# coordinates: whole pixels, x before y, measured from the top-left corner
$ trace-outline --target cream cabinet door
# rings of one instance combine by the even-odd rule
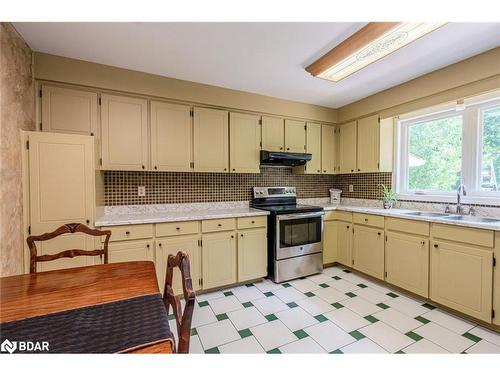
[[[292,152],[303,153],[306,148],[306,141],[305,122],[302,121],[286,119],[285,122],[285,152]]]
[[[338,232],[337,247],[336,251],[337,257],[337,261],[343,265],[351,267],[352,265],[352,224],[348,222],[340,221],[338,223]]]
[[[339,235],[339,230],[341,225],[339,221],[324,221],[323,246],[323,264],[329,264],[337,261],[337,251],[338,247],[337,243]]]
[[[148,147],[147,100],[136,98],[121,96],[102,94],[101,97],[102,169],[113,170],[144,170],[148,169]]]
[[[240,230],[238,233],[238,239],[237,243],[238,247],[238,282],[241,282],[267,276],[267,230],[263,228],[261,229],[256,229]]]
[[[284,151],[284,147],[285,131],[284,119],[275,117],[270,117],[262,116],[262,149],[268,151],[278,151],[276,152]]]
[[[340,147],[339,155],[340,161],[340,173],[351,173],[355,172],[356,168],[356,122],[354,121],[347,124],[340,126],[339,130],[340,140],[339,139]]]
[[[230,113],[230,142],[229,146],[230,152],[230,172],[235,173],[260,173],[260,133],[259,116],[255,115],[236,113]]]
[[[200,250],[199,241],[201,237],[198,235],[185,235],[183,236],[164,237],[156,240],[155,257],[155,261],[158,280],[161,292],[163,293],[164,289],[166,274],[168,257],[170,254],[175,255],[181,250],[187,253],[189,257],[191,278],[194,290],[199,290],[201,285],[200,280]],[[173,275],[173,289],[175,294],[182,294],[182,279],[178,267],[175,267]]]
[[[429,281],[429,242],[427,238],[406,234],[390,232],[386,232],[385,259],[385,265],[386,281],[424,297],[428,298]]]
[[[129,241],[113,242],[109,244],[109,263],[127,262],[134,261],[154,261],[155,258],[154,253],[153,243],[150,239],[149,241]]]
[[[321,124],[315,123],[307,123],[306,128],[306,153],[312,154],[312,160],[306,163],[305,168],[306,173],[311,174],[320,174],[322,165],[321,164],[322,159],[321,158],[321,146],[322,142],[321,133]]]
[[[228,111],[205,108],[194,107],[194,170],[201,172],[227,172],[229,167],[229,157],[228,150],[229,146],[228,123]]]
[[[39,132],[27,132],[28,150],[29,206],[29,221],[32,234],[37,235],[53,231],[62,225],[69,223],[80,223],[93,226],[95,201],[94,194],[94,142],[93,137],[80,135]],[[71,249],[95,249],[93,237],[82,234],[67,234],[51,240],[37,243],[38,255],[49,254]],[[99,261],[98,257],[83,257],[69,258],[38,264],[38,271],[81,266],[92,264]]]
[[[494,269],[494,273],[493,296],[493,309],[497,312],[493,320],[493,324],[500,325],[500,270],[499,265],[496,265]],[[500,260],[500,231],[495,231],[495,242],[494,257],[497,261]]]
[[[53,86],[42,85],[41,110],[41,130],[49,132],[55,132],[88,135],[93,135],[97,134],[97,104],[98,102],[97,93]]]
[[[188,105],[183,105],[166,103],[151,101],[151,144],[152,170],[169,171],[190,171],[192,159],[192,137],[191,110]]]
[[[383,229],[372,228],[366,226],[354,225],[353,244],[353,268],[372,276],[380,279],[384,279],[384,233]]]
[[[379,125],[379,119],[378,115],[367,117],[357,121],[357,172],[377,172],[379,169],[379,140],[380,136]]]
[[[237,279],[237,258],[235,232],[229,231],[217,233],[204,234],[202,238],[202,263],[203,289],[209,289],[231,284],[235,283]]]
[[[336,144],[335,140],[336,136],[336,130],[334,126],[326,125],[321,125],[321,169],[323,174],[334,174],[336,171]]]
[[[431,266],[430,289],[430,299],[466,314],[487,322],[491,322],[492,300],[493,251],[474,247],[441,241],[432,241],[431,246]]]

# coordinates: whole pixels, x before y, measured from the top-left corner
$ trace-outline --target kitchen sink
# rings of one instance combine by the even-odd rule
[[[455,221],[478,222],[481,223],[493,223],[500,222],[500,220],[498,219],[487,218],[461,215],[450,215],[448,216],[443,218],[443,219]]]
[[[416,212],[408,212],[403,214],[408,215],[415,216],[428,217],[444,217],[449,216],[449,214],[441,213],[429,212],[425,212],[420,211]]]

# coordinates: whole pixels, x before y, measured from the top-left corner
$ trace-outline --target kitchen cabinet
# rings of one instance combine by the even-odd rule
[[[238,236],[237,247],[238,279],[239,282],[265,277],[267,274],[267,231],[265,227],[264,228],[239,230],[237,234]]]
[[[380,279],[384,279],[384,231],[383,229],[354,224],[353,243],[353,268],[372,276]]]
[[[260,150],[261,132],[259,122],[259,116],[254,115],[230,112],[229,148],[230,152],[230,172],[235,173],[260,173]]]
[[[322,172],[321,145],[322,141],[321,136],[321,124],[317,123],[307,123],[306,128],[306,153],[310,153],[312,156],[312,160],[306,163],[305,168],[305,173],[312,174],[321,174]]]
[[[386,233],[385,256],[385,281],[424,297],[428,298],[429,262],[429,242],[428,238],[404,233],[399,233],[388,231]]]
[[[283,152],[284,148],[285,130],[284,119],[275,117],[262,116],[262,149],[268,151],[272,151]]]
[[[231,284],[237,282],[237,259],[235,231],[228,231],[224,232],[203,234],[202,243],[202,261],[203,289],[209,289]]]
[[[430,250],[431,254],[430,259],[431,268],[430,283],[430,298],[439,303],[471,316],[487,322],[491,322],[493,270],[493,250],[475,246],[445,241],[432,240]]]
[[[152,169],[162,171],[190,171],[192,159],[192,141],[191,108],[187,105],[174,104],[154,101],[151,101],[150,105],[151,117],[151,151]]]
[[[500,266],[496,265],[494,268],[493,300],[493,308],[495,312],[493,320],[493,324],[500,326]],[[495,233],[495,239],[494,258],[497,262],[500,258],[500,230]]]
[[[124,96],[102,94],[101,97],[102,169],[109,170],[144,170],[148,169],[149,152],[148,145],[148,100]]]
[[[338,260],[337,249],[338,247],[337,243],[339,236],[338,232],[341,224],[337,221],[324,221],[323,244],[323,264],[325,265],[333,263]]]
[[[381,120],[378,115],[375,115],[357,120],[357,172],[367,173],[368,172],[392,172],[393,148],[393,118]]]
[[[41,85],[41,130],[48,132],[69,133],[87,135],[97,135],[97,129],[98,119],[97,110],[98,102],[97,93],[93,92],[62,87],[46,85]]]
[[[154,261],[155,257],[154,255],[153,240],[142,240],[140,241],[125,241],[109,243],[108,247],[109,255],[109,263],[127,262],[134,261]]]
[[[328,125],[321,125],[321,169],[323,174],[332,174],[336,173],[337,158],[336,135],[336,127]]]
[[[288,152],[304,153],[306,148],[306,138],[305,123],[304,121],[285,119],[285,151]]]
[[[229,156],[228,111],[207,108],[195,107],[194,110],[194,171],[201,172],[227,172],[229,168]]]
[[[343,221],[338,221],[338,230],[337,247],[334,251],[337,255],[337,261],[341,264],[350,267],[352,266],[353,258],[352,250],[353,238],[353,227],[352,223]]]
[[[339,156],[339,173],[354,173],[356,169],[356,122],[352,121],[339,127],[339,141],[340,145]]]
[[[201,289],[200,262],[200,236],[196,234],[194,235],[184,235],[168,237],[157,238],[155,251],[156,251],[155,263],[160,290],[163,293],[165,281],[168,257],[170,254],[175,255],[181,250],[187,253],[189,257],[191,278],[192,278],[192,284],[195,291]],[[173,290],[175,294],[182,294],[182,278],[178,267],[175,267],[173,275]]]

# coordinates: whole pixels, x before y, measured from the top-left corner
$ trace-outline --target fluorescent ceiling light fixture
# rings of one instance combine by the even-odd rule
[[[314,76],[336,82],[341,80],[374,62],[401,48],[444,25],[446,23],[400,23],[383,22],[379,23],[370,23],[348,38],[305,69]]]

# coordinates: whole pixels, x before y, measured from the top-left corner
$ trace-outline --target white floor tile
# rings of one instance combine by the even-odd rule
[[[319,274],[313,275],[312,276],[308,276],[307,279],[317,284],[327,283],[328,282],[332,281],[332,280],[331,276],[329,276],[323,273]]]
[[[389,308],[378,312],[372,315],[379,320],[391,326],[396,329],[402,333],[406,333],[415,329],[423,325],[423,324],[415,319],[408,316],[393,308]]]
[[[306,337],[306,338],[295,341],[289,344],[283,346],[279,348],[282,353],[289,354],[307,354],[326,353],[326,351],[310,337]]]
[[[294,302],[301,299],[307,298],[307,296],[303,293],[292,287],[288,287],[286,288],[280,289],[273,292],[273,294],[279,298],[281,300],[286,303]]]
[[[236,328],[237,330],[241,330],[261,324],[266,323],[267,319],[253,306],[248,308],[245,308],[227,313],[228,317]]]
[[[284,288],[281,284],[277,284],[272,281],[268,279],[264,279],[263,281],[256,283],[253,285],[263,293],[280,289]]]
[[[195,335],[190,337],[190,341],[189,352],[191,354],[202,354],[205,352],[204,351],[199,338],[198,335]]]
[[[322,273],[332,277],[335,276],[340,276],[340,278],[342,274],[345,274],[341,268],[336,266],[332,266],[334,267],[329,267],[324,269]]]
[[[484,328],[478,326],[469,331],[472,335],[473,334],[498,346],[500,346],[500,334]]]
[[[431,321],[438,324],[459,334],[462,334],[472,329],[474,325],[466,321],[453,316],[438,309],[434,309],[422,315],[422,316]]]
[[[368,338],[364,338],[360,340],[346,346],[345,346],[340,349],[343,353],[348,354],[383,354],[388,352]]]
[[[341,304],[347,307],[363,317],[370,315],[382,310],[382,309],[375,304],[368,301],[360,297],[354,297],[348,299],[341,302]]]
[[[199,294],[200,295],[196,295],[196,300],[199,302],[206,301],[218,298],[225,297],[222,291],[214,291],[214,292]]]
[[[400,297],[390,299],[384,302],[387,305],[394,308],[403,313],[411,317],[416,317],[430,311],[430,310],[422,306],[421,302],[408,298],[404,296],[398,296]]]
[[[217,319],[210,306],[205,306],[194,310],[193,315],[191,327],[194,328],[207,324],[212,323],[217,321]]]
[[[353,337],[341,329],[330,321],[326,321],[310,327],[304,329],[304,331],[327,351],[330,352],[344,346],[356,341]]]
[[[314,316],[333,310],[334,308],[333,306],[317,296],[313,296],[308,298],[297,301],[296,303],[310,314]]]
[[[360,287],[345,280],[341,279],[342,280],[338,280],[332,279],[334,280],[328,283],[327,284],[336,289],[344,293],[355,291],[355,290],[360,289]]]
[[[297,338],[283,323],[278,320],[275,320],[249,329],[258,341],[263,347],[265,351],[271,350],[297,340]]]
[[[414,332],[453,353],[460,353],[462,352],[474,344],[474,342],[452,331],[438,325],[432,322],[431,322],[414,330]]]
[[[299,291],[304,293],[313,291],[317,289],[321,288],[318,284],[307,279],[299,279],[288,282],[293,287]]]
[[[234,295],[241,303],[250,301],[261,298],[263,298],[266,296],[259,289],[254,286],[249,287],[245,286],[240,286],[242,287],[238,287],[231,289],[230,289],[233,293]]]
[[[358,330],[364,335],[389,352],[394,353],[401,349],[414,343],[415,341],[398,331],[384,323],[380,321],[373,324],[367,326]]]
[[[422,339],[403,349],[403,352],[409,354],[445,354],[450,352],[441,347],[426,339]]]
[[[351,332],[358,329],[370,324],[370,322],[352,311],[346,308],[341,308],[326,313],[323,315],[347,332]]]
[[[392,292],[399,295],[399,293],[391,290],[382,285],[377,283],[370,280],[367,280],[363,281],[363,285],[364,284],[370,288],[374,289],[382,293],[386,294],[390,292]]]
[[[220,321],[197,328],[198,335],[205,350],[233,341],[237,340],[241,338],[239,334],[231,322],[227,319]]]
[[[222,345],[218,348],[221,354],[255,354],[266,353],[262,347],[258,342],[253,335],[227,344]]]
[[[275,314],[274,313],[288,309],[290,308],[276,296],[272,296],[260,299],[251,302],[263,315]]]
[[[477,343],[471,347],[466,350],[467,353],[474,354],[500,354],[500,347],[493,344],[487,341],[483,340],[482,340]]]
[[[369,288],[365,288],[357,289],[354,293],[359,296],[362,297],[368,301],[376,304],[381,303],[390,299],[392,299],[392,297],[386,295],[386,294],[379,291],[375,289],[368,287]]]
[[[346,299],[351,298],[347,296],[342,292],[332,287],[327,287],[329,288],[322,288],[314,291],[313,293],[317,296],[329,303],[331,304],[332,303],[342,301]]]
[[[227,296],[227,297],[215,299],[208,301],[210,306],[216,315],[233,311],[244,308],[242,304],[238,300],[235,296]]]
[[[319,323],[316,319],[300,307],[296,307],[284,311],[278,312],[274,315],[281,321],[293,332],[304,328]]]

